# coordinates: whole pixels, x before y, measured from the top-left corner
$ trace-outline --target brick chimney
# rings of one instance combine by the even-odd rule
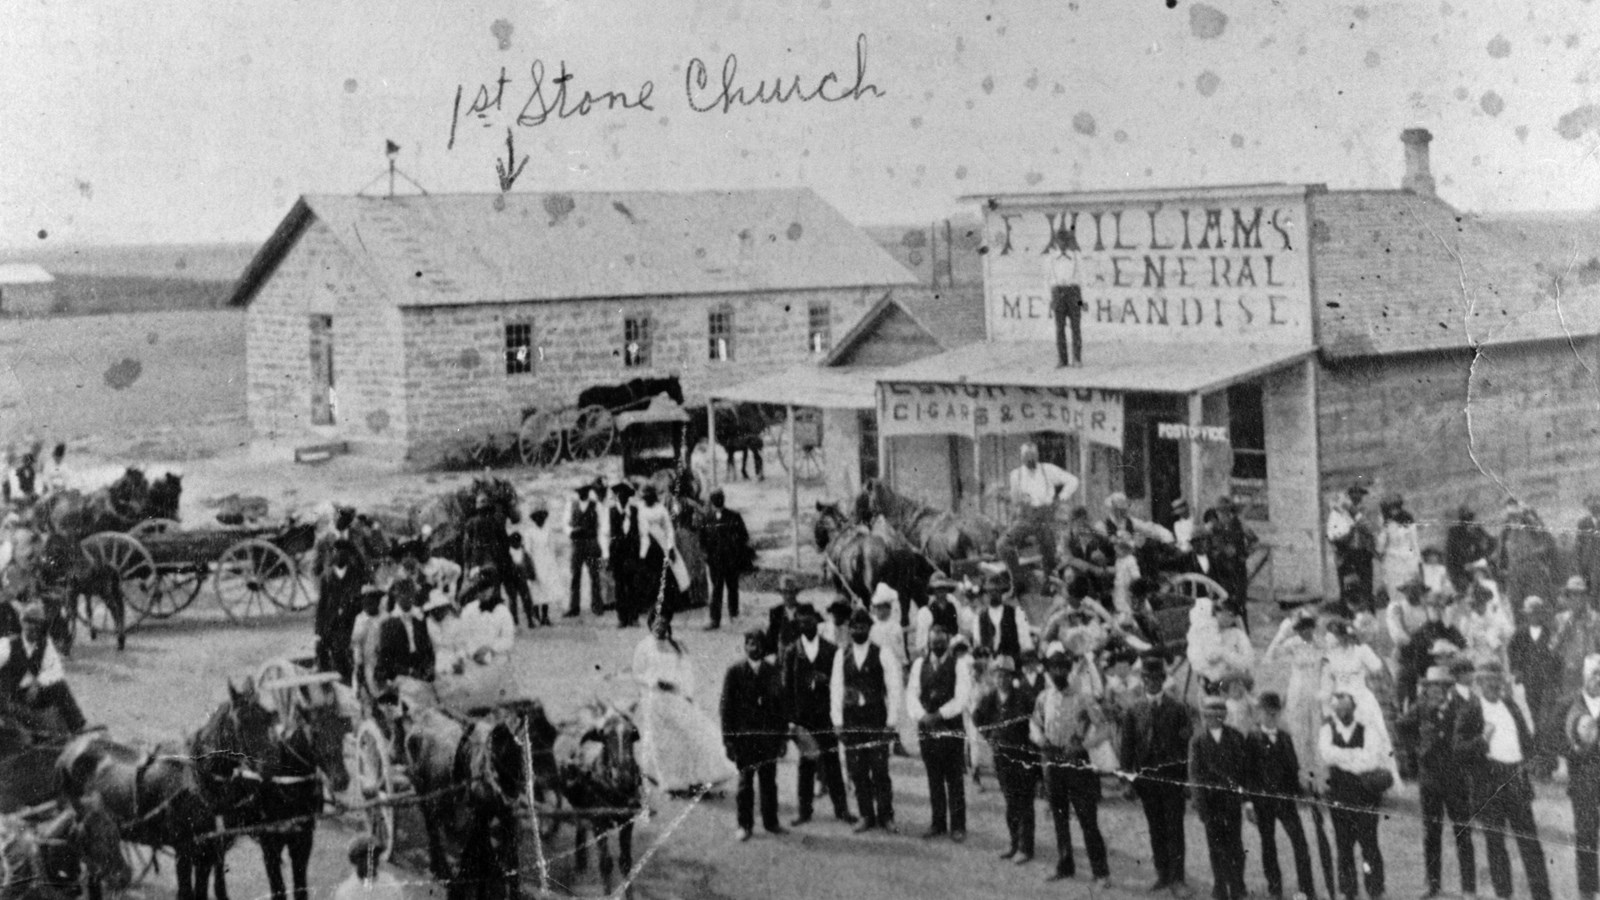
[[[1432,198],[1436,196],[1435,183],[1430,171],[1429,154],[1429,144],[1433,136],[1424,128],[1409,128],[1402,132],[1401,139],[1405,147],[1405,174],[1402,181],[1402,189],[1410,191],[1419,196]]]

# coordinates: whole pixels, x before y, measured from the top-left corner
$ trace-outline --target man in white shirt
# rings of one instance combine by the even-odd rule
[[[1572,807],[1578,894],[1584,900],[1593,900],[1600,891],[1600,654],[1590,654],[1582,663],[1583,680],[1581,692],[1566,713],[1563,752],[1569,763],[1569,796]]]
[[[1033,633],[1025,612],[1013,602],[1007,602],[1008,596],[1013,597],[1008,578],[1000,573],[987,579],[984,586],[987,608],[976,614],[976,646],[987,647],[993,654],[1007,656],[1016,664],[1023,652],[1035,649]]]
[[[890,742],[893,738],[902,706],[902,685],[891,659],[869,640],[873,618],[863,610],[856,610],[849,619],[849,645],[836,652],[830,683],[830,714],[845,749],[846,766],[855,790],[861,817],[854,830],[858,833],[878,828],[895,834],[892,786],[889,772]]]
[[[69,733],[81,731],[86,723],[74,696],[65,681],[65,674],[60,655],[46,633],[47,618],[42,606],[31,602],[21,610],[22,633],[0,642],[0,703],[18,712],[23,720],[33,721],[44,715],[42,725]]]
[[[963,602],[964,596],[959,584],[941,575],[935,575],[929,582],[930,601],[915,615],[911,654],[919,656],[927,650],[929,633],[934,623],[943,624],[948,635],[973,634],[977,626],[975,617]]]
[[[968,655],[958,656],[950,650],[950,635],[942,624],[935,624],[929,633],[927,653],[913,663],[907,684],[906,707],[909,717],[918,723],[919,745],[928,780],[932,821],[923,838],[928,839],[948,834],[953,841],[959,843],[965,840],[965,803],[963,773],[966,735],[963,714],[969,708],[972,689],[971,659]]]
[[[1013,590],[1021,594],[1023,582],[1019,556],[1020,546],[1032,540],[1039,548],[1045,574],[1054,573],[1057,566],[1056,508],[1058,500],[1072,496],[1079,487],[1078,479],[1055,465],[1040,462],[1037,447],[1030,442],[1021,447],[1021,466],[1011,471],[1008,484],[1015,515],[1010,526],[999,540],[998,548],[1011,574]]]
[[[1478,703],[1468,703],[1458,715],[1455,737],[1456,757],[1464,763],[1471,785],[1473,816],[1484,835],[1493,887],[1498,898],[1512,896],[1512,871],[1505,841],[1507,833],[1516,836],[1532,900],[1549,900],[1552,896],[1542,847],[1532,809],[1533,792],[1527,771],[1534,754],[1532,731],[1519,708],[1505,698],[1505,668],[1499,661],[1491,661],[1477,666]]]
[[[1378,834],[1379,816],[1376,808],[1383,794],[1365,781],[1367,773],[1387,769],[1389,764],[1376,749],[1376,742],[1367,739],[1367,729],[1382,727],[1381,723],[1367,723],[1357,719],[1355,701],[1348,692],[1338,691],[1332,697],[1334,714],[1321,727],[1318,745],[1319,758],[1327,768],[1327,798],[1334,829],[1338,859],[1337,866],[1340,893],[1349,899],[1358,896],[1356,850],[1359,846],[1368,898],[1381,898],[1384,894],[1384,862]]]

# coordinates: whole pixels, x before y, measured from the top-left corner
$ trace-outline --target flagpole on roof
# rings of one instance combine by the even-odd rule
[[[386,140],[386,154],[388,159],[389,179],[389,186],[388,197],[393,198],[395,191],[396,156],[401,148],[391,140]]]

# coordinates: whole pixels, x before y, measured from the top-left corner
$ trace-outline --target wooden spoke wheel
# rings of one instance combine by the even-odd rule
[[[248,539],[229,547],[216,562],[214,582],[218,602],[229,619],[236,622],[256,619],[292,608],[296,584],[296,568],[292,559],[273,544],[259,539]]]
[[[542,468],[552,465],[560,459],[563,451],[563,431],[560,426],[558,414],[550,411],[534,413],[524,418],[518,433],[518,446],[520,457],[526,465]]]
[[[1181,573],[1170,578],[1167,585],[1169,591],[1186,597],[1192,601],[1204,597],[1219,602],[1228,598],[1228,592],[1215,580],[1203,574],[1197,573]]]
[[[204,563],[163,568],[159,596],[150,613],[152,618],[167,618],[186,608],[196,600],[210,575],[210,571]]]
[[[160,535],[178,532],[181,528],[181,524],[176,520],[161,518],[154,518],[142,521],[135,525],[127,531],[127,534],[137,540],[142,540],[151,535]]]
[[[802,446],[797,448],[797,456],[794,470],[796,478],[803,482],[821,481],[825,471],[825,458],[822,446],[807,447]]]
[[[602,457],[608,453],[615,439],[615,421],[611,411],[602,406],[592,405],[578,411],[567,431],[567,444],[570,457],[575,460],[584,460]]]
[[[387,860],[393,851],[395,834],[395,809],[389,802],[396,794],[394,766],[390,753],[390,742],[376,722],[369,719],[359,724],[355,737],[355,770],[352,784],[359,793],[359,801],[367,806],[369,834],[383,847],[383,859]]]
[[[286,658],[279,658],[267,661],[257,673],[255,683],[267,701],[266,705],[278,713],[281,721],[296,709],[296,690],[292,688],[272,688],[273,683],[278,683],[305,673],[301,668]]]
[[[79,547],[92,564],[106,566],[115,572],[120,581],[125,605],[134,614],[128,623],[130,627],[149,615],[161,616],[156,611],[162,608],[161,574],[147,549],[136,539],[120,532],[100,532],[83,540]]]
[[[290,556],[294,569],[295,588],[289,610],[297,612],[310,608],[317,598],[318,590],[310,561],[313,554],[308,552]]]

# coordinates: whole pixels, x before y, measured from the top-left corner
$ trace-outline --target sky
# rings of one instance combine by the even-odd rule
[[[1417,125],[1433,132],[1432,163],[1441,196],[1463,210],[1600,209],[1600,0],[1409,0],[1355,4],[1282,0],[869,0],[630,0],[478,2],[418,0],[15,0],[0,32],[0,245],[262,241],[301,194],[387,191],[385,140],[398,143],[397,168],[430,192],[499,192],[510,132],[517,175],[509,190],[645,190],[810,186],[858,224],[920,223],[972,209],[958,199],[970,194],[1287,182],[1354,188],[1397,188],[1404,169],[1399,131]],[[716,104],[728,55],[736,57],[735,85],[751,97],[761,82],[793,83],[837,97],[857,82],[858,46],[864,48],[866,88],[843,100],[723,107]],[[551,101],[564,62],[570,112],[585,92],[622,94],[628,103],[534,124],[524,115],[536,60],[545,69],[542,96]],[[482,85],[502,102],[482,120],[468,112]],[[691,97],[685,81],[700,60],[708,86]]]

